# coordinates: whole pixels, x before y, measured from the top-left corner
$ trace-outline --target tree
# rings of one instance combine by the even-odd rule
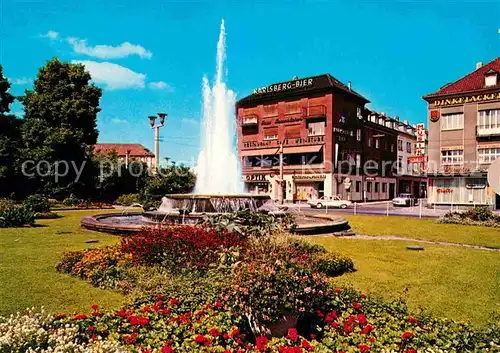
[[[34,84],[33,90],[27,90],[25,95],[22,99],[25,109],[25,121],[22,127],[23,147],[22,155],[26,161],[33,161],[26,165],[29,169],[24,168],[30,176],[31,192],[41,192],[54,196],[65,197],[72,193],[81,196],[87,196],[95,185],[96,171],[92,168],[91,157],[91,146],[97,142],[98,132],[96,126],[97,115],[100,110],[99,101],[102,94],[101,89],[90,83],[91,77],[82,64],[73,64],[61,62],[56,58],[49,61],[40,69]]]
[[[0,196],[9,196],[16,191],[15,182],[16,177],[15,162],[18,155],[20,144],[20,131],[21,119],[16,119],[14,115],[9,115],[10,110],[10,106],[14,101],[14,96],[9,93],[10,85],[8,81],[3,75],[3,68],[0,64]]]

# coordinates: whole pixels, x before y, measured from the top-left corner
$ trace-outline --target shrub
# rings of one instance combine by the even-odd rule
[[[123,251],[132,254],[134,261],[138,264],[143,264],[147,265],[156,264],[161,264],[169,268],[174,271],[181,268],[205,269],[218,258],[218,252],[222,249],[243,244],[246,240],[245,236],[224,230],[219,232],[212,228],[204,228],[197,226],[176,226],[170,227],[166,226],[151,230],[145,230],[131,237],[123,238],[121,242]]]
[[[8,208],[14,207],[15,205],[14,201],[10,200],[11,199],[0,198],[0,212]]]
[[[462,212],[449,212],[439,219],[437,223],[450,224],[472,225],[479,226],[496,227],[500,227],[500,216],[495,215],[487,206],[475,206],[477,207],[470,208],[466,211]]]
[[[56,267],[59,272],[69,273],[88,281],[94,285],[103,288],[115,288],[118,282],[128,278],[126,271],[132,264],[132,256],[121,251],[120,246],[109,246],[100,248],[81,251],[77,251],[66,253]]]
[[[313,270],[317,272],[322,273],[328,276],[337,276],[347,272],[354,272],[354,264],[352,259],[337,253],[316,253],[312,255],[311,266]]]
[[[118,205],[127,206],[131,206],[132,204],[139,203],[139,194],[126,194],[119,196],[117,200],[114,203]]]
[[[29,208],[32,212],[39,213],[45,213],[50,211],[50,204],[48,200],[45,196],[38,194],[28,196],[23,202],[23,204],[28,210]]]
[[[68,207],[75,206],[83,201],[75,197],[71,196],[71,197],[66,198],[63,200],[63,204]]]
[[[23,206],[13,206],[4,209],[0,211],[0,228],[20,227],[25,226],[33,226],[35,222],[35,213],[29,209]]]
[[[36,213],[36,219],[55,219],[63,217],[59,214],[52,212],[44,212],[42,213],[38,212],[40,213]]]

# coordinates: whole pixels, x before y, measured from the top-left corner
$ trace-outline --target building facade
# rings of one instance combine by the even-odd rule
[[[429,158],[428,165],[429,186],[428,191],[428,203],[433,204],[476,205],[500,205],[498,197],[489,186],[487,180],[488,165],[500,155],[500,87],[499,83],[500,57],[485,65],[478,63],[475,70],[462,78],[441,88],[436,92],[423,97],[428,103],[429,130],[428,153]]]
[[[131,162],[134,161],[145,163],[148,167],[148,169],[152,169],[154,167],[155,159],[155,155],[149,150],[140,144],[123,144],[103,143],[94,145],[94,153],[116,153],[119,161],[127,165]]]
[[[368,100],[328,74],[274,84],[255,90],[253,94],[238,101],[236,105],[238,124],[238,149],[241,160],[246,192],[268,194],[274,199],[278,199],[281,186],[286,202],[297,202],[337,195],[354,201],[390,199],[396,192],[396,180],[391,166],[396,159],[397,132],[367,119],[365,104]],[[283,182],[280,187],[280,162],[281,154],[283,159]]]

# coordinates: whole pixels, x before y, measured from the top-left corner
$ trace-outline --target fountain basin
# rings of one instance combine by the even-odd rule
[[[168,214],[156,212],[125,212],[123,213],[116,213],[100,214],[81,218],[81,226],[90,230],[121,235],[130,235],[141,231],[146,228],[154,228],[161,224],[184,225],[194,225],[205,215],[200,213],[195,214],[183,215],[176,213]],[[336,232],[347,230],[349,228],[347,219],[337,216],[297,215],[295,233],[306,235],[319,234],[330,234]],[[153,217],[155,214],[157,218]]]

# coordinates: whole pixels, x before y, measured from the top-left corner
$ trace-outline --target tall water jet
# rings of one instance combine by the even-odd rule
[[[204,76],[202,80],[203,106],[203,116],[201,134],[201,150],[199,154],[196,168],[197,172],[196,192],[202,194],[237,194],[243,191],[241,176],[240,164],[237,156],[235,140],[236,134],[236,121],[234,113],[235,95],[233,91],[227,88],[224,79],[226,75],[224,67],[226,56],[226,37],[224,20],[221,21],[219,39],[217,44],[216,71],[215,82],[211,88],[208,78]]]

